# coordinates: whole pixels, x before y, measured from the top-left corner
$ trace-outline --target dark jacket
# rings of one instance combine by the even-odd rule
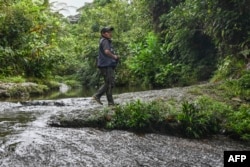
[[[102,67],[116,67],[117,63],[117,61],[109,56],[105,54],[104,50],[110,50],[114,55],[114,50],[112,45],[112,41],[109,39],[103,37],[100,39],[99,46],[99,51],[98,55],[97,66],[101,68]]]

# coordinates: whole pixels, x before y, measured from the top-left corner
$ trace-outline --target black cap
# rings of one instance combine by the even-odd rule
[[[105,27],[101,29],[101,33],[110,32],[108,31],[113,31],[115,29],[112,27]]]

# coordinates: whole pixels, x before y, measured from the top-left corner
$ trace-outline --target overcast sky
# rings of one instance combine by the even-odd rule
[[[76,9],[81,8],[79,7],[85,6],[83,5],[87,2],[93,2],[93,0],[50,0],[50,3],[54,2],[56,3],[53,3],[54,8],[53,9],[53,10],[60,10],[60,12],[61,13],[66,16],[78,14],[76,13]],[[62,10],[59,9],[64,9]]]

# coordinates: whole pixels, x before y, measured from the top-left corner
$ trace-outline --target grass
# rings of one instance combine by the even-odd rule
[[[26,79],[21,76],[17,76],[13,77],[0,77],[0,81],[6,83],[12,82],[15,83],[21,83],[26,82]]]
[[[175,100],[168,101],[156,100],[152,102],[145,103],[141,101],[130,102],[123,106],[119,106],[115,108],[115,112],[111,119],[107,123],[107,128],[114,129],[123,129],[135,131],[152,132],[158,132],[171,133],[175,131],[175,135],[192,138],[201,138],[216,134],[223,134],[241,140],[249,142],[250,140],[250,93],[250,75],[247,74],[236,80],[228,80],[222,83],[216,84],[212,84],[205,86],[198,86],[190,90],[189,93],[198,97],[195,101],[182,101],[181,104],[174,101]]]

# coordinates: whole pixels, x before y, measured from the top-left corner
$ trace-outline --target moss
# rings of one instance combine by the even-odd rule
[[[31,95],[38,95],[43,94],[49,90],[49,88],[45,85],[40,85],[32,83],[29,83],[25,84],[15,84],[15,85],[8,88],[7,91],[11,98],[12,97],[16,98],[23,97],[29,97]]]
[[[11,98],[12,97],[28,97],[29,95],[26,87],[15,86],[10,88],[7,90],[7,91]]]

